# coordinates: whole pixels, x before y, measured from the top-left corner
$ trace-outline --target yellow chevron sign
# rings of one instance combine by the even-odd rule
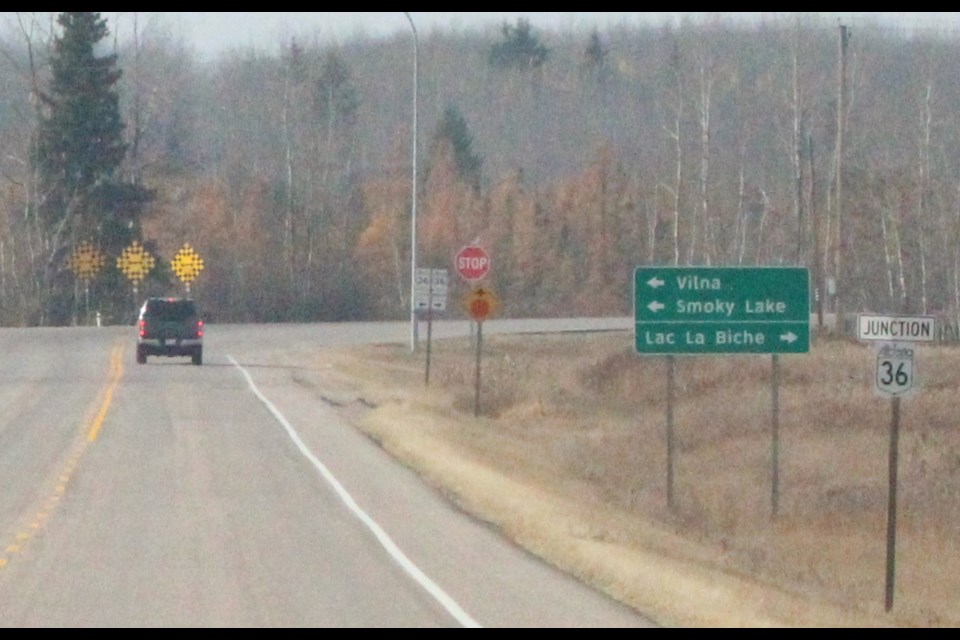
[[[68,261],[68,266],[77,278],[86,281],[93,279],[106,262],[103,253],[89,242],[84,241],[77,247],[71,255]]]
[[[178,252],[171,262],[172,269],[183,283],[188,284],[195,280],[204,267],[204,261],[187,242]]]
[[[155,266],[155,259],[145,248],[140,245],[138,241],[133,241],[131,245],[124,249],[122,253],[117,259],[117,266],[125,276],[135,284],[137,284],[143,280]]]

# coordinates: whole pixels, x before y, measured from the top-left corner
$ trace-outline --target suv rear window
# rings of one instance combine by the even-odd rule
[[[157,299],[149,301],[145,310],[145,315],[157,320],[179,322],[187,320],[196,315],[195,305],[192,301],[184,300],[171,300]]]

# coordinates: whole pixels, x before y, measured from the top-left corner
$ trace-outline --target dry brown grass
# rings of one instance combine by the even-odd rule
[[[666,497],[666,359],[637,356],[629,333],[584,335],[496,336],[484,339],[479,417],[475,417],[474,350],[467,337],[433,343],[430,386],[424,386],[425,358],[398,345],[371,346],[324,355],[376,409],[362,414],[356,424],[464,506],[550,561],[667,624],[687,626],[960,626],[960,432],[955,404],[960,384],[960,350],[919,346],[916,363],[922,390],[901,404],[895,607],[884,612],[890,401],[873,394],[875,355],[869,347],[840,339],[818,338],[809,354],[780,356],[779,413],[779,513],[771,513],[771,356],[709,356],[676,358],[674,508],[668,508]]]

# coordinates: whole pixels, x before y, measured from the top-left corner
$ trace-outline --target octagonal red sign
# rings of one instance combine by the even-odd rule
[[[455,268],[461,277],[470,282],[475,282],[480,280],[486,276],[490,267],[490,261],[489,257],[484,249],[477,245],[469,245],[464,247],[456,254],[455,261]]]

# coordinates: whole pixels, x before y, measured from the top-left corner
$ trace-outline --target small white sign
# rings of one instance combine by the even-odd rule
[[[915,388],[915,370],[914,361],[915,347],[909,343],[888,343],[880,346],[877,350],[875,385],[875,392],[879,395],[885,397],[905,397],[912,394]]]
[[[858,318],[858,339],[862,341],[907,342],[932,342],[936,340],[935,327],[935,318],[924,316],[915,317],[911,316],[885,316],[861,314]]]
[[[418,311],[424,311],[431,309],[434,311],[445,311],[447,298],[444,294],[444,296],[436,296],[431,299],[421,298],[417,298],[415,301],[415,309]]]
[[[416,273],[416,279],[414,291],[414,308],[418,311],[430,310],[435,311],[445,311],[447,298],[449,278],[448,269],[417,268]]]
[[[428,287],[433,286],[434,290],[438,288],[446,288],[449,282],[448,269],[440,269],[418,268],[416,271],[416,278],[415,283],[417,287]]]

